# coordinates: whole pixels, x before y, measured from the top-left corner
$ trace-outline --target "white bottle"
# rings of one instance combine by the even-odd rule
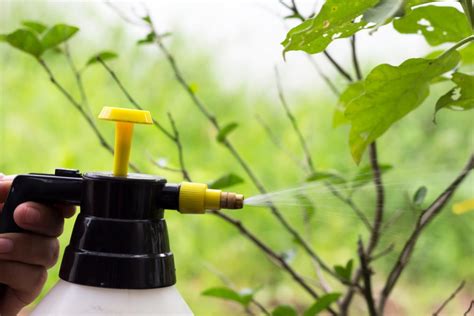
[[[191,310],[183,299],[175,286],[152,289],[114,289],[95,287],[76,284],[60,280],[51,290],[39,304],[31,314],[33,316],[53,316],[82,315],[86,316],[93,315],[156,315],[179,316],[190,316],[194,315]]]

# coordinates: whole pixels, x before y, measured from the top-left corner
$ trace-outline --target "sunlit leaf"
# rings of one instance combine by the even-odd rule
[[[406,34],[416,34],[421,32],[429,44],[433,46],[448,42],[456,42],[472,34],[472,30],[463,13],[452,7],[432,6],[424,6],[413,9],[405,16],[399,19],[393,20],[393,26],[398,32]]]
[[[229,288],[223,287],[214,287],[216,288],[212,288],[205,290],[201,295],[214,297],[232,301],[236,302],[244,306],[248,306],[248,305],[251,301],[253,297],[253,293],[248,293],[242,294],[235,291]]]
[[[458,215],[472,211],[474,211],[474,199],[470,199],[454,204],[453,207],[453,213],[458,214]]]
[[[297,316],[297,311],[292,307],[288,305],[280,305],[273,310],[271,316]]]
[[[450,90],[439,99],[436,104],[435,112],[437,112],[441,109],[445,108],[453,110],[468,110],[474,108],[474,76],[458,72],[457,72],[452,75],[452,80],[455,84],[455,87]]]
[[[235,174],[231,173],[229,173],[219,178],[208,184],[208,187],[214,189],[221,189],[230,187],[244,182],[244,180],[239,176]]]
[[[333,127],[337,127],[341,125],[348,124],[351,122],[345,117],[344,112],[348,103],[357,97],[364,93],[364,85],[363,81],[359,81],[349,84],[345,90],[340,96],[334,113],[333,120]]]
[[[222,128],[221,127],[220,131],[216,137],[216,140],[221,143],[225,141],[228,134],[238,127],[238,124],[234,122],[233,122],[226,125]]]
[[[450,50],[441,56],[435,59],[416,58],[407,60],[398,66],[383,64],[376,67],[370,72],[364,81],[364,92],[349,103],[346,108],[345,114],[351,123],[349,140],[352,156],[358,164],[367,146],[379,137],[394,123],[418,107],[429,94],[429,85],[431,80],[455,67],[461,58],[456,50]]]
[[[420,186],[422,187],[418,188],[413,197],[413,203],[418,206],[421,206],[427,194],[427,188],[424,186]]]
[[[46,25],[39,22],[33,21],[24,21],[23,20],[22,25],[32,30],[38,34],[42,34],[47,28],[47,26]]]
[[[282,43],[284,47],[284,52],[297,50],[301,50],[311,54],[322,52],[334,40],[338,38],[347,38],[363,28],[368,23],[360,18],[364,11],[377,4],[378,0],[355,0],[351,1],[349,6],[347,1],[341,0],[328,0],[323,5],[318,15],[305,21],[299,25],[291,29]]]
[[[334,270],[338,276],[342,279],[346,281],[350,281],[351,280],[353,265],[353,259],[350,259],[346,264],[345,266],[337,265],[334,266]]]
[[[68,40],[80,30],[77,27],[64,24],[55,25],[46,32],[41,41],[43,46],[45,50],[51,48],[55,47],[60,44]]]
[[[351,180],[352,185],[351,190],[353,191],[367,184],[368,183],[373,181],[373,170],[371,166],[372,165],[366,165],[363,167],[359,168],[359,169],[355,177]],[[382,175],[389,171],[394,168],[392,167],[394,166],[387,164],[379,164],[379,168]]]
[[[37,37],[36,34],[29,30],[20,29],[4,36],[5,42],[18,49],[33,56],[38,57],[43,53],[43,48],[41,43]]]
[[[464,65],[473,65],[474,63],[474,42],[470,42],[469,44],[464,47],[458,50],[461,55],[461,64]]]
[[[305,311],[303,315],[306,316],[312,316],[317,315],[321,312],[328,308],[329,306],[337,301],[341,295],[341,293],[329,293],[322,296],[312,305]]]
[[[97,63],[99,58],[104,61],[118,58],[118,54],[112,51],[103,51],[89,58],[86,64],[86,66],[91,65]]]

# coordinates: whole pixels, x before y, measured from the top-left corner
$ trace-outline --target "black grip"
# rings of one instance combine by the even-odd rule
[[[0,215],[0,233],[20,232],[24,231],[14,221],[13,213],[17,206],[25,202],[30,201],[49,203],[68,203],[78,205],[81,203],[82,189],[82,177],[72,176],[40,175],[36,173],[16,176],[13,181],[8,195]],[[7,287],[6,285],[0,283],[0,300],[4,297]]]
[[[15,222],[13,216],[14,211],[17,206],[25,202],[30,201],[46,203],[66,203],[79,205],[81,201],[82,189],[82,177],[69,177],[50,175],[26,174],[28,175],[18,175],[13,181],[2,211],[0,215],[0,233],[15,232],[19,232],[23,231]]]

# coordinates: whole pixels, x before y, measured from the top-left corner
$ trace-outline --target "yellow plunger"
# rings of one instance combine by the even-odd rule
[[[152,124],[152,119],[149,111],[138,110],[112,107],[104,107],[99,115],[99,119],[107,120],[116,122],[115,135],[114,163],[113,172],[114,176],[127,176],[130,153],[133,131],[133,124],[137,123],[140,124]]]

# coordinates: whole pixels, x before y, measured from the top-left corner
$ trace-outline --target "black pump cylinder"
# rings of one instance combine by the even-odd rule
[[[60,270],[60,276],[63,280],[84,285],[112,288],[143,289],[171,286],[176,282],[173,254],[170,249],[166,223],[163,217],[163,207],[160,202],[163,199],[167,201],[179,192],[176,189],[164,190],[166,182],[164,178],[135,174],[130,174],[126,177],[115,177],[108,173],[88,173],[83,176],[83,186],[81,212],[76,220],[70,242],[65,251]]]

